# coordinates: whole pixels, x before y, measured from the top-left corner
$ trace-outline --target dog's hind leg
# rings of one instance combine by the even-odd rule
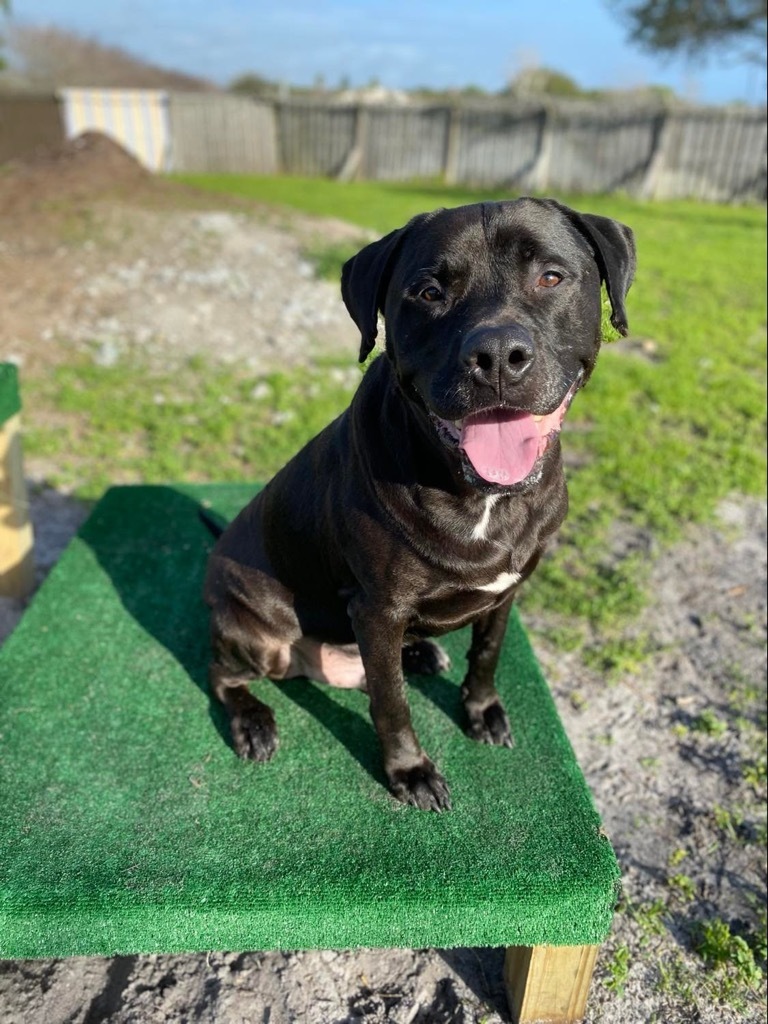
[[[251,672],[243,671],[236,674],[213,662],[210,669],[210,683],[214,694],[225,708],[228,714],[232,739],[235,750],[240,757],[261,762],[270,760],[278,746],[278,736],[274,714],[270,707],[252,695],[246,683],[252,676]]]
[[[291,662],[291,646],[300,631],[290,608],[274,599],[270,602],[263,600],[264,614],[260,614],[241,599],[229,596],[212,603],[211,628],[213,655],[209,675],[212,692],[225,708],[229,717],[233,745],[239,757],[259,761],[269,760],[278,746],[278,737],[275,719],[272,709],[249,692],[248,683],[257,678],[281,679],[285,677]]]

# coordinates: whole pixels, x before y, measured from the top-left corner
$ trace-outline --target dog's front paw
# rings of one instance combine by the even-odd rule
[[[387,772],[393,795],[402,802],[424,810],[432,810],[436,811],[451,810],[450,792],[446,781],[429,758],[424,755],[419,763],[409,768],[398,768]]]
[[[514,741],[509,720],[501,700],[497,699],[482,708],[465,701],[465,709],[468,721],[465,731],[469,737],[484,743],[512,748]]]
[[[239,757],[260,762],[267,762],[274,754],[278,745],[278,735],[274,715],[269,707],[255,701],[253,706],[242,708],[232,714],[230,724],[233,743]]]

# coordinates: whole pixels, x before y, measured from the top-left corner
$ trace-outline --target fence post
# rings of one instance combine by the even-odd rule
[[[279,101],[269,101],[265,100],[264,103],[266,109],[270,111],[275,163],[274,170],[274,175],[280,175],[284,173],[284,164],[282,148],[282,126],[281,105]]]
[[[448,109],[448,121],[444,162],[444,179],[446,184],[455,185],[458,179],[458,167],[460,147],[460,128],[461,110],[457,103]]]
[[[670,138],[671,114],[665,110],[657,117],[652,138],[652,150],[644,178],[639,191],[640,197],[644,199],[652,199],[657,197],[660,181],[666,158],[666,150]]]
[[[529,179],[531,191],[546,191],[549,182],[551,159],[554,139],[553,110],[547,103],[541,107],[538,151],[534,165],[531,170]]]
[[[355,113],[355,132],[352,146],[336,176],[337,181],[348,181],[364,177],[367,170],[366,152],[369,123],[369,113],[364,104],[358,103]]]

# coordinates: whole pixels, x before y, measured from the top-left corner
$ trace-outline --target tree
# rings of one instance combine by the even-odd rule
[[[609,4],[629,28],[629,40],[650,51],[669,54],[681,53],[694,58],[701,58],[716,50],[736,50],[746,59],[759,62],[765,61],[766,45],[766,0],[627,0],[608,0]]]
[[[6,67],[6,61],[3,55],[2,51],[5,41],[4,37],[0,34],[0,71]],[[4,14],[6,15],[10,14],[10,0],[0,0],[0,14]]]
[[[537,97],[546,96],[574,98],[583,95],[583,91],[574,80],[564,73],[546,67],[528,66],[522,68],[509,83],[506,89],[502,91],[502,95],[509,95],[519,97]]]
[[[278,90],[277,84],[262,76],[252,72],[248,72],[240,75],[231,81],[228,87],[229,91],[240,94],[261,97],[269,97],[275,95]]]
[[[193,90],[210,90],[215,88],[210,82],[198,77],[153,65],[123,50],[57,27],[15,24],[9,31],[8,45],[19,80],[27,87],[44,90],[66,87],[103,87]]]

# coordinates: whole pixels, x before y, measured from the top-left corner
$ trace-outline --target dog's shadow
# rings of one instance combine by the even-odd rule
[[[132,522],[128,533],[124,525],[134,510],[119,503],[121,493],[132,505],[134,489],[116,489],[79,531],[80,539],[87,544],[111,582],[124,608],[146,633],[170,653],[191,681],[207,696],[209,717],[222,740],[235,755],[227,714],[211,692],[208,679],[210,653],[208,611],[201,597],[207,560],[215,540],[200,519],[200,502],[172,487],[142,488],[142,501],[135,511],[140,523]],[[369,716],[367,696],[360,693],[343,701],[324,685],[300,679],[277,683],[257,681],[258,696],[270,703],[269,687],[278,687],[281,693],[326,729],[376,782],[386,787],[378,741]],[[409,683],[459,727],[461,722],[457,685],[441,676],[409,676]]]

